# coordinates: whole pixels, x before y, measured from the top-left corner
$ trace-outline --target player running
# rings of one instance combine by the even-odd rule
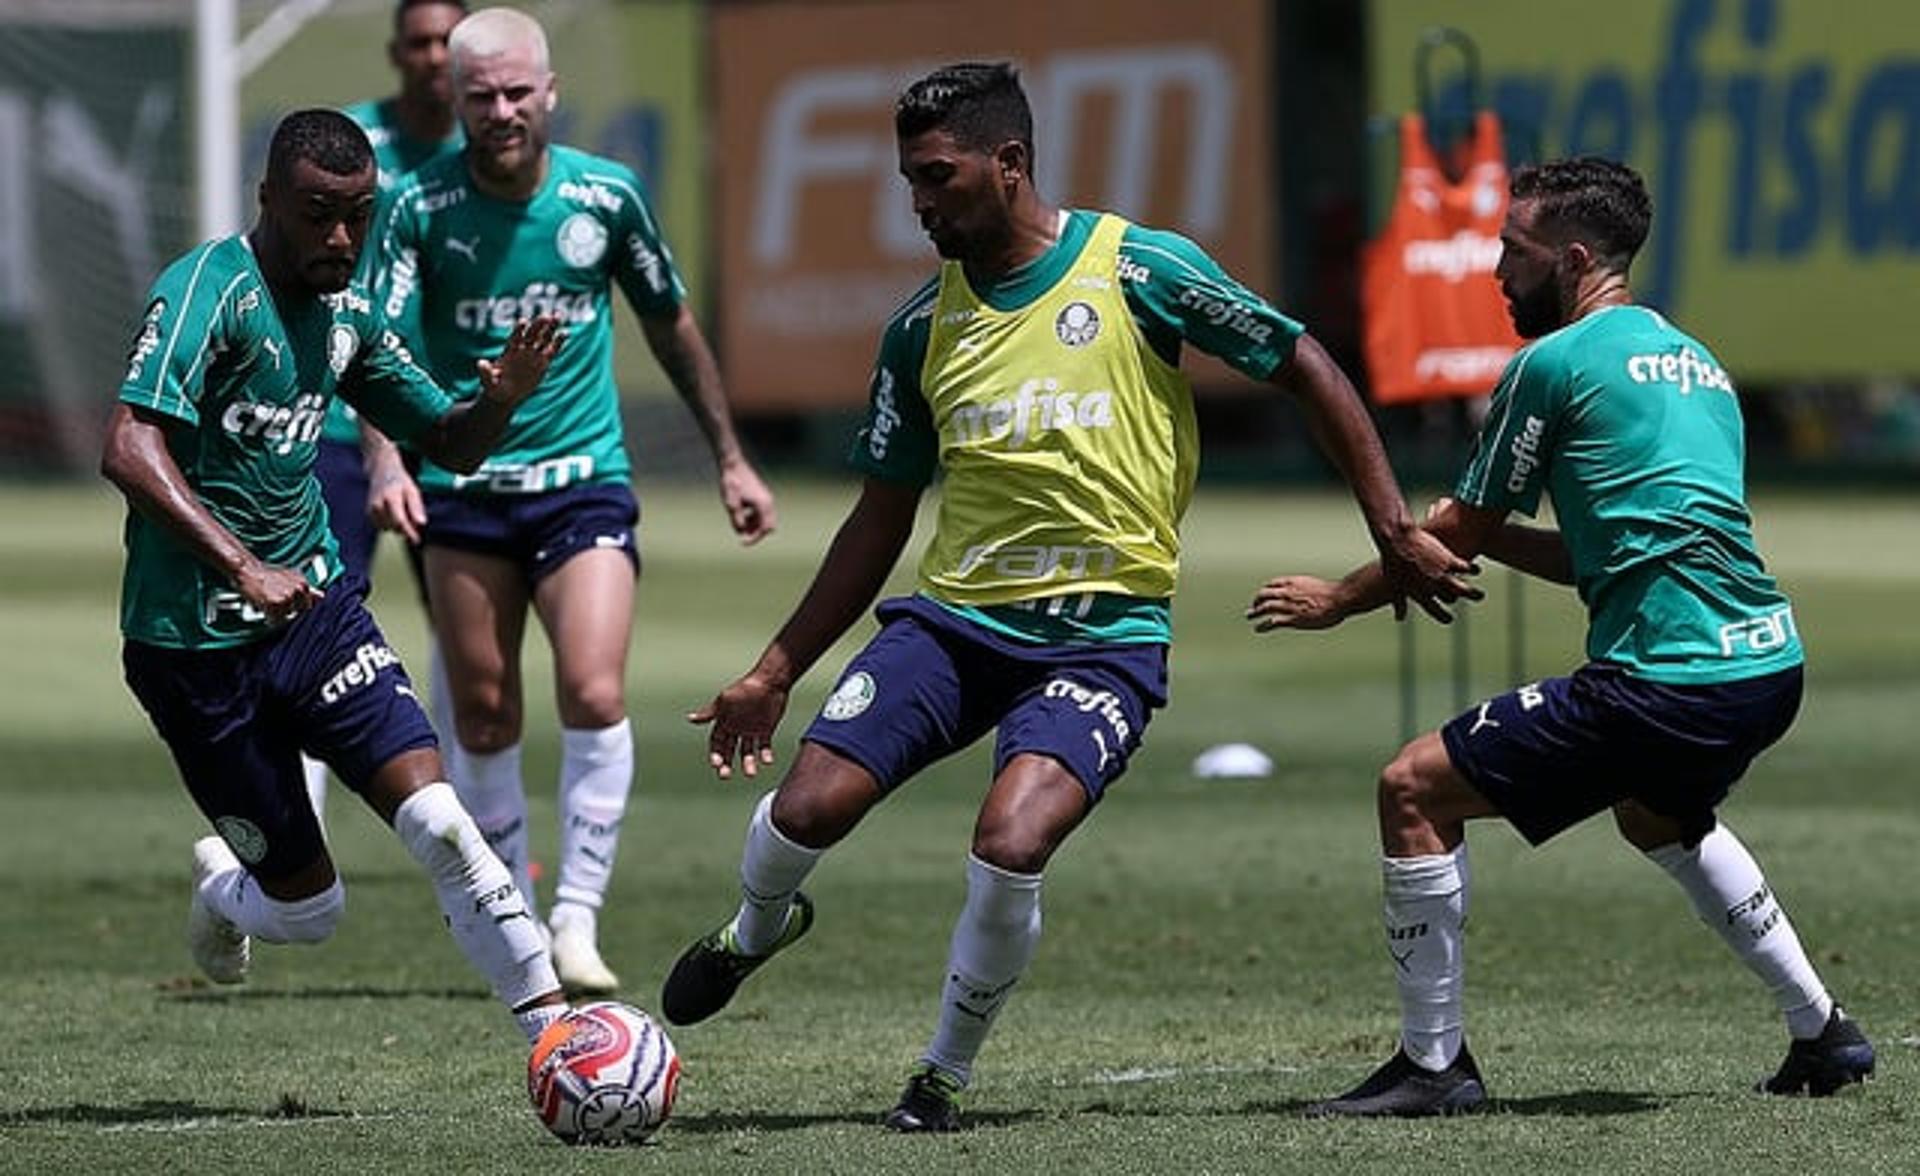
[[[1355,1089],[1309,1108],[1311,1115],[1431,1115],[1473,1110],[1486,1104],[1486,1086],[1464,1039],[1461,999],[1468,878],[1465,821],[1498,814],[1536,845],[1598,812],[1611,810],[1620,833],[1682,886],[1696,910],[1775,997],[1792,1038],[1787,1058],[1761,1090],[1826,1095],[1874,1072],[1874,1048],[1827,992],[1757,862],[1714,812],[1753,759],[1787,731],[1801,702],[1803,655],[1790,604],[1759,559],[1743,488],[1744,436],[1731,378],[1705,346],[1632,299],[1626,273],[1650,226],[1652,205],[1639,175],[1619,163],[1582,157],[1517,170],[1497,272],[1518,334],[1535,340],[1507,365],[1472,461],[1425,525],[1463,557],[1485,554],[1524,572],[1576,587],[1589,612],[1586,666],[1487,701],[1406,745],[1378,780],[1387,937],[1403,1009],[1399,1051]],[[1337,583],[1293,575],[1262,587],[1248,612],[1259,628],[1327,628],[1388,599],[1377,567],[1363,567]],[[1509,523],[1511,511],[1533,515],[1544,493],[1552,498],[1558,530]]]
[[[284,118],[273,135],[253,231],[203,244],[176,261],[156,280],[107,432],[101,470],[129,500],[121,613],[126,679],[170,749],[190,794],[220,835],[196,842],[188,935],[193,958],[216,983],[239,983],[248,972],[251,939],[302,944],[328,939],[344,912],[345,894],[301,782],[300,752],[322,759],[389,824],[431,879],[455,941],[531,1038],[565,1010],[547,949],[509,876],[445,781],[433,731],[394,652],[364,607],[365,579],[344,569],[312,468],[322,415],[334,395],[348,397],[382,428],[457,468],[474,468],[549,367],[563,336],[552,316],[520,323],[497,353],[476,361],[481,394],[456,406],[378,323],[364,291],[351,284],[374,199],[375,163],[363,132],[337,111],[307,109]]]
[[[416,342],[421,361],[461,397],[476,394],[473,360],[496,349],[517,321],[538,314],[562,318],[573,338],[484,466],[468,474],[429,462],[420,473],[426,512],[423,538],[434,624],[452,682],[459,753],[451,760],[460,794],[532,903],[525,793],[520,770],[524,706],[519,658],[528,609],[538,615],[553,649],[562,740],[560,783],[561,848],[550,926],[556,967],[569,992],[605,995],[619,983],[599,952],[597,929],[633,780],[633,739],[625,708],[625,678],[637,569],[637,517],[613,371],[612,286],[618,286],[638,316],[651,349],[688,405],[710,444],[730,525],[749,544],[772,532],[774,498],[740,450],[714,360],[696,321],[639,179],[619,163],[549,142],[549,120],[558,100],[544,33],[533,19],[509,8],[479,10],[456,27],[449,40],[456,100],[469,144],[461,154],[424,165],[397,196],[381,237],[384,308]]]
[[[967,896],[953,933],[936,1032],[884,1122],[896,1131],[951,1131],[960,1125],[955,1098],[1039,939],[1042,873],[1052,855],[1124,771],[1154,712],[1165,703],[1179,524],[1193,489],[1198,454],[1192,392],[1176,364],[1188,343],[1292,394],[1309,414],[1316,437],[1351,485],[1396,584],[1431,608],[1468,590],[1455,576],[1467,568],[1410,521],[1378,440],[1349,382],[1303,329],[1234,281],[1190,241],[1107,214],[1049,206],[1034,187],[1030,106],[1011,66],[968,64],[945,68],[911,85],[896,107],[899,159],[917,215],[945,263],[885,326],[867,419],[852,458],[867,480],[804,599],[751,670],[691,718],[710,723],[710,764],[725,778],[736,755],[748,775],[772,760],[771,739],[794,683],[872,602],[910,537],[920,494],[944,470],[936,532],[920,564],[920,592],[880,603],[881,630],[846,668],[781,783],[752,813],[741,868],[742,902],[734,918],[685,950],[664,985],[662,1010],[676,1024],[698,1022],[723,1008],[747,975],[809,930],[814,909],[798,888],[823,853],[918,770],[998,729],[994,774],[966,857]]]

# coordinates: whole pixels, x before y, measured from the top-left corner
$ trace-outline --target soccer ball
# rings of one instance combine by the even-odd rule
[[[676,1050],[659,1024],[643,1011],[623,1003],[606,1001],[577,1006],[547,1028],[536,1041],[528,1061],[528,1091],[536,1115],[555,1136],[568,1143],[613,1146],[644,1141],[668,1119],[677,1093],[681,1065]]]

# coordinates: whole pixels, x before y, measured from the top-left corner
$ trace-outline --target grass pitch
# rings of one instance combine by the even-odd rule
[[[1767,1099],[1749,1092],[1786,1044],[1769,999],[1695,920],[1676,888],[1599,824],[1533,852],[1498,824],[1475,826],[1468,1028],[1497,1102],[1493,1114],[1445,1123],[1307,1123],[1295,1111],[1357,1079],[1389,1050],[1397,1016],[1380,943],[1371,780],[1399,742],[1398,631],[1381,615],[1326,633],[1251,637],[1239,612],[1259,581],[1280,571],[1340,572],[1366,553],[1352,506],[1333,495],[1202,490],[1190,518],[1171,707],[1156,719],[1132,771],[1049,871],[1044,943],[983,1057],[965,1108],[972,1129],[950,1138],[895,1138],[875,1126],[930,1028],[971,822],[988,770],[983,750],[943,763],[878,812],[813,877],[820,925],[714,1021],[674,1033],[687,1070],[677,1117],[652,1145],[624,1153],[569,1150],[546,1137],[523,1104],[523,1045],[441,930],[429,889],[391,836],[337,787],[328,818],[350,903],[336,940],[315,949],[260,948],[247,988],[217,991],[196,980],[182,940],[190,843],[204,828],[117,671],[118,503],[104,488],[7,489],[0,548],[0,1170],[27,1172],[1341,1172],[1911,1172],[1920,1169],[1912,1099],[1919,1029],[1920,916],[1913,901],[1915,720],[1920,714],[1920,513],[1911,497],[1758,496],[1759,535],[1771,566],[1794,594],[1811,658],[1809,697],[1796,730],[1748,776],[1724,814],[1758,854],[1829,983],[1879,1044],[1880,1078],[1828,1102]],[[704,772],[702,736],[679,717],[746,666],[798,598],[853,487],[782,484],[782,531],[759,550],[736,550],[709,491],[643,484],[645,561],[631,678],[640,775],[602,936],[631,1002],[650,1008],[673,955],[730,910],[744,819],[767,782],[718,784]],[[531,638],[527,755],[537,857],[553,857],[555,735],[544,645]],[[1579,658],[1580,616],[1569,592],[1527,585],[1524,675],[1560,673]],[[1474,698],[1507,686],[1507,573],[1492,569],[1469,631]],[[1188,764],[1206,746],[1240,739],[1263,747],[1279,765],[1265,781],[1196,781]],[[1422,727],[1450,713],[1449,638],[1424,622],[1416,629]],[[417,656],[423,628],[390,548],[373,605],[397,646]],[[783,755],[852,643],[807,680],[784,729]]]

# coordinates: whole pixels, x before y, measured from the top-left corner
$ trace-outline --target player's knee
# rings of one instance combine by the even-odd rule
[[[1423,817],[1428,791],[1428,782],[1419,769],[1413,756],[1404,750],[1382,770],[1378,782],[1378,800],[1383,819]]]
[[[973,855],[996,869],[1014,874],[1033,875],[1043,873],[1054,845],[1037,840],[1021,830],[1005,828],[976,829],[972,850]]]
[[[559,710],[563,726],[574,729],[595,730],[615,725],[627,718],[623,682],[617,676],[609,675],[602,678],[566,684],[561,691]]]
[[[498,700],[473,704],[456,712],[455,724],[458,740],[463,750],[482,755],[496,754],[518,743],[521,735],[521,715],[518,709]]]
[[[776,792],[767,816],[775,831],[788,840],[810,849],[824,849],[838,842],[858,822],[859,814],[850,815],[827,794],[783,787]]]
[[[318,894],[297,900],[267,899],[283,941],[290,943],[319,943],[331,937],[345,911],[345,887],[336,879],[327,889]]]

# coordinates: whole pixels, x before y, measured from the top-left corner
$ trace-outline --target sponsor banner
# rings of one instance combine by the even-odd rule
[[[548,36],[552,67],[558,79],[560,102],[553,121],[554,140],[625,162],[642,176],[696,310],[706,323],[714,295],[706,273],[707,206],[700,5],[697,0],[650,0],[646,3],[554,3],[517,5],[541,21]],[[245,209],[250,209],[273,125],[288,110],[318,104],[342,105],[392,95],[398,83],[384,51],[392,30],[392,3],[341,5],[313,20],[243,87]],[[623,392],[667,396],[672,387],[655,363],[631,314],[624,308],[616,312],[616,375]]]
[[[905,0],[898,3],[725,4],[712,11],[721,191],[720,259],[725,290],[723,358],[735,404],[760,411],[863,405],[881,328],[898,304],[933,273],[939,261],[912,214],[892,131],[892,107],[902,87],[947,61],[1011,59],[1019,65],[1035,115],[1036,182],[1050,201],[1107,210],[1192,236],[1244,284],[1270,295],[1273,265],[1269,10],[1263,0],[1220,0],[1200,7],[1147,0],[1055,0],[1039,10],[1025,0]],[[1197,385],[1228,381],[1225,367],[1189,362]]]
[[[1411,64],[1418,37],[1429,26],[1451,24],[1479,45],[1485,93],[1512,133],[1535,132],[1544,156],[1594,153],[1624,159],[1646,175],[1655,205],[1654,229],[1631,274],[1636,292],[1708,342],[1740,381],[1920,374],[1920,336],[1910,326],[1915,291],[1920,288],[1920,6],[1909,0],[1848,0],[1841,20],[1833,5],[1809,0],[1622,0],[1570,29],[1566,10],[1531,0],[1375,0],[1370,7],[1372,104],[1377,113],[1398,114],[1414,102]]]

